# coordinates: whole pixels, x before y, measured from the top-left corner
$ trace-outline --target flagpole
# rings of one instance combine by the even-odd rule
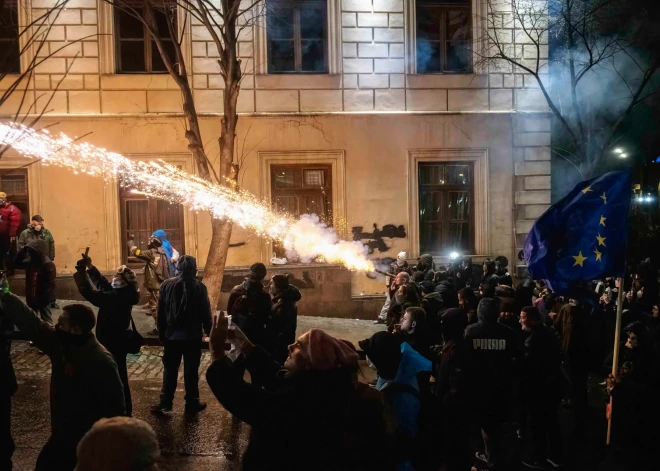
[[[622,319],[624,284],[624,278],[619,276],[618,280],[619,284],[617,302],[617,310],[615,328],[615,332],[613,353],[612,376],[616,378],[618,375],[617,367],[619,358],[621,325]],[[606,444],[610,446],[611,440],[612,419],[613,409],[613,403],[611,395],[610,398],[610,412],[608,422],[607,437]]]

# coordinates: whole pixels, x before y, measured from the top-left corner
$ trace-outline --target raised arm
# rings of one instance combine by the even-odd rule
[[[111,290],[113,285],[107,280],[105,276],[103,276],[95,266],[92,265],[88,267],[87,273],[90,279],[97,289],[102,291]]]
[[[58,343],[54,327],[50,324],[41,320],[37,314],[31,309],[19,298],[11,293],[7,293],[0,296],[0,309],[3,309],[5,314],[10,316],[14,324],[21,332],[25,336],[37,346],[37,348],[50,355],[55,349]]]

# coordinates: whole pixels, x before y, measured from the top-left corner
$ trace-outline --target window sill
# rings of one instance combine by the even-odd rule
[[[259,74],[255,76],[255,89],[341,89],[341,75],[337,74]]]
[[[406,79],[407,87],[411,89],[431,89],[435,88],[442,89],[458,88],[463,89],[467,88],[480,89],[488,87],[488,76],[476,74],[407,74]]]
[[[178,86],[168,73],[163,74],[105,74],[101,75],[101,81],[100,86],[102,90],[179,90]]]

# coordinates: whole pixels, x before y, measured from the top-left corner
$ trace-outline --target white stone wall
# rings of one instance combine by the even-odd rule
[[[327,75],[272,75],[260,74],[265,68],[263,63],[255,63],[255,50],[264,49],[265,34],[255,34],[254,27],[247,27],[241,32],[238,50],[245,73],[238,104],[240,113],[373,112],[404,112],[545,110],[545,102],[534,80],[507,64],[491,64],[472,75],[418,75],[409,73],[406,39],[414,33],[405,29],[413,5],[402,0],[329,0],[337,14],[329,17],[329,26],[340,40],[330,42],[329,47],[337,49],[338,69]],[[167,75],[119,75],[103,73],[104,49],[112,52],[112,47],[104,48],[98,37],[107,9],[97,10],[97,0],[71,0],[56,20],[41,54],[52,52],[77,39],[93,36],[80,43],[70,44],[38,67],[24,109],[37,100],[37,110],[42,109],[61,79],[58,90],[47,108],[53,114],[130,114],[180,112],[180,96],[174,83]],[[190,60],[188,66],[199,113],[222,112],[223,83],[216,60],[217,52],[209,32],[194,19],[189,25],[190,40],[185,42]],[[498,0],[488,23],[475,8],[474,19],[477,24],[497,25],[498,37],[508,40],[507,46],[530,62],[535,60],[536,51],[512,18],[510,1]],[[54,4],[56,0],[32,0],[32,16],[36,18]],[[20,101],[17,96],[0,107],[0,115],[15,112]],[[541,48],[541,60],[547,60],[547,45]],[[6,88],[11,81],[9,76],[0,86]],[[482,9],[481,0],[474,0],[475,7]]]

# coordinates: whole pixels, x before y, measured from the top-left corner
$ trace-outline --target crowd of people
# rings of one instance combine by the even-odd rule
[[[284,274],[268,276],[266,265],[254,263],[244,281],[231,290],[225,312],[213,313],[205,285],[198,281],[196,259],[173,250],[164,233],[152,235],[145,250],[129,243],[130,253],[145,262],[144,285],[163,349],[163,381],[160,398],[151,411],[159,415],[173,411],[179,365],[184,362],[185,414],[197,414],[207,407],[200,399],[198,379],[203,340],[207,337],[213,361],[205,375],[211,391],[226,410],[251,426],[251,438],[242,462],[244,470],[426,470],[515,469],[502,434],[508,424],[520,438],[521,464],[529,469],[556,469],[562,465],[562,440],[558,417],[562,406],[572,411],[573,442],[582,443],[587,439],[588,410],[587,382],[591,371],[602,375],[603,409],[611,396],[612,442],[624,450],[653,450],[658,437],[651,427],[660,417],[653,398],[659,387],[660,319],[658,308],[658,272],[649,259],[631,268],[622,286],[611,278],[585,283],[582,301],[556,296],[543,281],[524,280],[515,287],[504,257],[483,262],[481,276],[474,275],[470,261],[459,261],[440,268],[427,253],[410,266],[401,252],[390,267],[385,304],[376,321],[385,329],[354,345],[315,328],[296,339],[298,290]],[[136,347],[131,311],[141,298],[135,271],[122,265],[108,281],[85,253],[78,262],[74,278],[81,295],[99,310],[97,316],[86,304],[66,304],[54,327],[47,308],[53,302],[48,247],[43,238],[27,241],[21,253],[28,266],[40,267],[33,296],[26,296],[26,303],[3,288],[0,296],[3,344],[0,358],[1,438],[0,469],[11,469],[11,397],[17,389],[9,350],[14,325],[51,359],[51,435],[38,457],[36,470],[154,470],[160,456],[156,435],[146,423],[132,417],[132,403],[125,356]],[[612,372],[617,295],[623,289],[624,308],[620,354]],[[359,361],[361,354],[376,373],[376,381],[365,382]]]

